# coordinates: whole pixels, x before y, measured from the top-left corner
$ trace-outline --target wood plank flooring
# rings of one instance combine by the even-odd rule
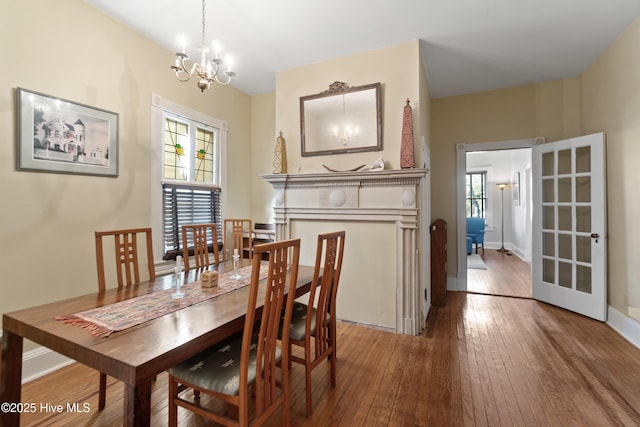
[[[422,336],[406,336],[346,322],[338,323],[338,358],[337,387],[330,388],[328,363],[313,372],[314,414],[308,419],[305,415],[304,376],[301,366],[294,364],[292,372],[291,409],[293,426],[622,426],[640,426],[640,351],[604,324],[564,310],[529,299],[509,298],[449,291],[445,307],[433,307]],[[97,373],[77,363],[23,386],[23,402],[65,404],[70,403],[88,403],[90,411],[82,414],[37,412],[23,415],[23,426],[119,426],[123,405],[123,386],[113,379],[109,383],[106,410],[97,412]],[[152,426],[167,426],[167,374],[161,374],[155,384],[152,399]],[[181,425],[196,426],[211,425],[180,409]],[[271,427],[282,423],[279,413],[268,422]]]
[[[531,266],[516,255],[507,255],[496,250],[486,249],[485,251],[479,250],[479,254],[487,266],[487,270],[473,269],[467,269],[467,290],[471,292],[484,294],[528,298],[532,298],[531,271]]]

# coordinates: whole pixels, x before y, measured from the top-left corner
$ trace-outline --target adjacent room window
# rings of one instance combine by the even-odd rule
[[[467,217],[477,217],[486,218],[487,200],[486,178],[487,174],[486,170],[481,172],[476,172],[466,173],[466,213]]]
[[[182,242],[181,225],[199,223],[222,223],[221,191],[222,144],[226,139],[226,123],[158,98],[162,103],[153,122],[159,128],[157,133],[159,153],[155,158],[159,163],[156,176],[161,185],[161,196],[157,198],[161,205],[161,215],[155,215],[158,226],[158,232],[162,231],[163,245],[160,255],[166,260],[174,259],[178,254],[182,254],[183,245],[189,247],[193,242]],[[221,241],[222,227],[219,225],[216,240]]]

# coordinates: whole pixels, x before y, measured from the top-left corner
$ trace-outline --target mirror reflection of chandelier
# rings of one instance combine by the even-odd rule
[[[352,128],[347,125],[341,128],[334,127],[333,131],[335,140],[342,143],[344,146],[348,145],[351,141],[359,136],[359,132],[358,128]]]
[[[346,123],[342,126],[333,126],[333,134],[336,141],[342,143],[344,147],[349,144],[353,140],[351,139],[356,139],[359,135],[359,128],[346,124],[347,120],[345,101],[345,97],[343,93],[342,97],[343,111],[343,121]]]

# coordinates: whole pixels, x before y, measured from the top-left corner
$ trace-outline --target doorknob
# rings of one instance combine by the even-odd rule
[[[599,234],[597,233],[593,233],[589,236],[594,239],[595,239],[595,242],[598,243]]]

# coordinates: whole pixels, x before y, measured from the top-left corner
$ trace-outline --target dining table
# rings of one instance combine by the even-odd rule
[[[121,381],[125,384],[123,416],[123,426],[150,426],[151,394],[155,376],[231,335],[243,330],[250,286],[244,286],[178,309],[129,327],[106,334],[95,334],[73,322],[61,320],[67,315],[105,307],[107,311],[116,304],[157,293],[174,292],[177,283],[196,284],[202,271],[192,270],[178,274],[158,275],[155,279],[119,289],[114,288],[3,314],[2,352],[0,378],[0,426],[19,426],[20,412],[29,408],[21,400],[21,388],[23,341],[27,339]],[[313,276],[314,267],[299,265],[295,297],[299,297],[309,291]],[[232,261],[210,267],[221,275],[234,270]],[[251,269],[251,260],[241,258],[237,268]],[[258,311],[262,308],[264,297],[264,285],[258,293]]]

